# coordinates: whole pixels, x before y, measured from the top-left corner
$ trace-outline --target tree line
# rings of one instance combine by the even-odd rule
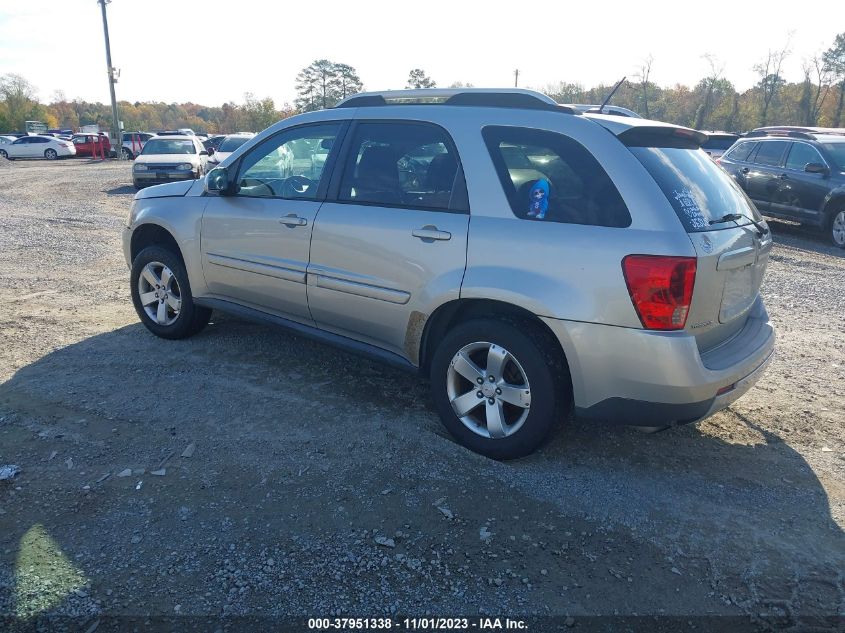
[[[662,86],[653,81],[654,59],[649,56],[639,66],[637,73],[621,86],[612,99],[613,104],[632,109],[645,117],[700,129],[743,132],[760,126],[777,124],[838,127],[845,126],[845,33],[841,33],[827,50],[803,60],[801,81],[788,82],[783,74],[784,61],[792,54],[788,40],[782,47],[770,50],[753,67],[758,79],[754,86],[740,93],[724,75],[724,64],[715,55],[704,55],[710,71],[695,86]],[[320,58],[299,72],[295,82],[297,96],[293,105],[285,103],[279,109],[271,97],[260,98],[246,92],[242,103],[228,102],[219,107],[191,103],[119,102],[120,116],[126,130],[160,130],[187,127],[208,133],[262,130],[277,121],[297,113],[332,107],[343,98],[363,90],[364,86],[355,67]],[[95,123],[108,130],[111,124],[111,112],[108,104],[77,99],[69,100],[62,91],[55,92],[47,103],[40,102],[35,87],[19,74],[0,75],[0,131],[23,131],[25,120],[40,120],[50,128],[77,128]],[[561,103],[601,103],[613,87],[602,84],[588,88],[580,84],[561,81],[537,88]],[[438,85],[424,70],[416,67],[409,72],[405,88],[432,88]],[[449,87],[472,87],[469,83],[457,82]]]

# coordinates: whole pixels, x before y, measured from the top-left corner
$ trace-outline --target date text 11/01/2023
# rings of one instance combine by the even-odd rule
[[[407,618],[308,618],[308,630],[430,630],[434,631],[443,630],[528,630],[528,625],[524,620],[507,618],[486,617],[468,618],[459,617],[455,618],[431,617]]]

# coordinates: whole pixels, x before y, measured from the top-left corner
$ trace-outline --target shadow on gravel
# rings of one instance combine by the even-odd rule
[[[174,612],[188,586],[215,608],[193,605],[199,614],[215,613],[234,596],[256,613],[315,613],[320,599],[368,605],[334,575],[362,547],[349,526],[418,524],[456,539],[455,531],[468,535],[450,547],[460,554],[450,576],[404,581],[381,556],[407,551],[399,534],[395,546],[376,548],[368,581],[400,596],[419,581],[445,606],[496,604],[500,591],[525,592],[536,582],[540,588],[506,609],[552,613],[656,613],[660,604],[671,614],[741,613],[774,627],[817,623],[840,612],[845,538],[832,518],[825,488],[801,455],[768,430],[763,414],[723,413],[749,440],[732,443],[688,426],[649,436],[626,429],[569,423],[540,453],[518,462],[496,463],[471,455],[443,440],[423,382],[411,376],[273,329],[215,315],[213,325],[189,341],[156,340],[138,323],[59,349],[22,369],[0,387],[0,431],[7,447],[0,455],[24,470],[13,486],[0,484],[0,613],[58,613],[82,616],[99,613],[91,597],[115,594],[114,612]],[[545,516],[522,515],[507,541],[510,515],[544,507],[571,531],[548,530],[523,557],[537,563],[530,580],[505,575],[496,557],[510,553]],[[394,507],[386,504],[399,492],[407,499],[424,498],[433,482],[446,487],[452,514],[474,518],[466,529],[432,509],[432,501]],[[243,593],[240,577],[228,568],[245,546],[264,552],[255,573],[271,584]],[[478,542],[485,517],[497,517],[492,545]],[[463,551],[478,569],[478,583],[462,580]],[[306,548],[312,538],[341,544],[338,551]],[[261,592],[284,590],[278,606],[265,606]],[[188,440],[199,446],[190,460],[179,457]],[[291,557],[286,569],[273,568],[272,557]],[[150,475],[155,468],[166,468],[167,476]],[[414,612],[411,603],[399,605],[400,612]]]
[[[790,222],[767,218],[767,223],[770,228],[775,243],[780,245],[827,255],[835,257],[845,258],[845,249],[838,248],[832,244],[826,234],[816,228]]]
[[[130,185],[122,185],[114,188],[103,190],[103,192],[110,196],[121,195],[125,195],[129,194],[133,195],[136,193],[136,189]]]

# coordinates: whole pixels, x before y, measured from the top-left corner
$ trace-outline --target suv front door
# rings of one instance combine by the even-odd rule
[[[308,277],[309,308],[316,323],[324,329],[373,344],[416,362],[418,336],[405,340],[409,332],[420,334],[432,303],[458,298],[465,267],[469,215],[466,188],[455,145],[445,130],[433,124],[403,121],[361,121],[354,124],[344,148],[343,169],[334,176],[328,199],[320,210],[313,232]]]
[[[748,160],[754,164],[748,165],[748,170],[745,174],[745,187],[749,196],[755,203],[761,212],[765,212],[771,209],[771,201],[776,198],[779,185],[778,179],[782,172],[783,158],[790,142],[781,140],[767,140],[759,142],[758,147]]]
[[[330,122],[302,126],[282,131],[257,145],[229,168],[236,185],[233,195],[211,197],[203,215],[201,239],[204,272],[209,291],[222,298],[273,312],[300,322],[311,324],[306,291],[306,273],[312,229],[317,212],[324,198],[330,166],[325,156],[333,157],[335,142],[347,124],[341,122]]]
[[[776,199],[772,202],[772,210],[778,212],[793,216],[797,219],[817,223],[822,223],[821,210],[825,198],[830,189],[828,180],[829,174],[805,172],[806,164],[814,163],[829,166],[817,149],[810,144],[802,141],[795,141],[790,148],[785,167],[779,177],[779,186]]]

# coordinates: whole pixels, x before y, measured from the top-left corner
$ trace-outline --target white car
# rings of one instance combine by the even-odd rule
[[[216,167],[232,153],[242,145],[254,137],[254,133],[239,133],[226,136],[215,151],[211,152],[208,161],[208,169]]]
[[[76,148],[72,142],[59,139],[50,136],[28,135],[17,139],[11,143],[0,145],[0,156],[10,159],[27,158],[43,158],[49,160],[76,155]]]
[[[18,137],[7,135],[0,135],[0,145],[10,144],[11,143],[17,140]]]

